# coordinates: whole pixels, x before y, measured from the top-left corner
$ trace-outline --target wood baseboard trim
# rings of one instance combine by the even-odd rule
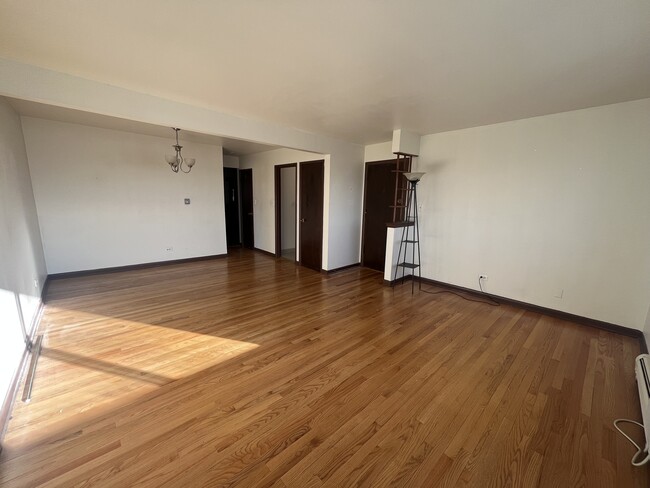
[[[384,285],[390,287],[400,284],[404,283],[405,281],[409,281],[411,277],[411,275],[407,275],[407,276],[402,277],[395,280],[388,280],[384,279],[383,282]]]
[[[2,445],[11,415],[12,409],[16,398],[20,389],[20,381],[29,363],[30,351],[25,347],[18,366],[15,371],[6,394],[4,400],[0,406],[0,452],[2,449]],[[44,303],[42,299],[30,325],[31,331],[29,340],[33,342],[39,328],[44,308]]]
[[[352,264],[333,269],[329,270],[321,269],[321,273],[328,275],[336,273],[356,267],[360,267],[360,263],[354,263]]]
[[[112,273],[149,268],[156,267],[193,262],[219,259],[227,257],[227,253],[225,254],[220,254],[186,258],[174,260],[152,262],[115,267],[103,268],[51,274],[47,276],[46,284],[50,285],[47,281],[52,280],[100,274],[108,273]]]
[[[271,257],[276,258],[277,258],[276,254],[256,247],[254,247],[253,250]]]
[[[619,325],[545,307],[497,295],[485,294],[477,290],[426,278],[421,278],[422,284],[429,285],[469,294],[475,297],[483,297],[487,295],[500,303],[529,310],[538,313],[568,321],[635,338],[639,340],[642,352],[647,352],[647,345],[642,331]],[[411,279],[411,274],[404,277],[393,281],[384,280],[384,284],[388,286],[392,286]],[[418,280],[417,275],[414,279]]]

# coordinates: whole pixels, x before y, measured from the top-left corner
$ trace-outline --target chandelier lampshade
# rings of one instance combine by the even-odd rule
[[[196,162],[194,158],[183,158],[181,151],[183,146],[179,145],[178,135],[180,130],[179,128],[172,128],[175,132],[176,144],[171,146],[174,148],[174,154],[166,154],[165,158],[173,172],[178,173],[179,171],[185,173],[189,173]]]

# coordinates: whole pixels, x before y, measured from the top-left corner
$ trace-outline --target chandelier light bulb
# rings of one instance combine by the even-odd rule
[[[176,144],[171,146],[175,149],[175,155],[166,154],[165,157],[166,160],[173,172],[178,173],[180,169],[180,171],[184,173],[189,173],[194,165],[195,163],[195,158],[190,158],[184,159],[181,153],[182,147],[179,143],[178,138],[179,128],[172,128],[175,132],[176,140]]]

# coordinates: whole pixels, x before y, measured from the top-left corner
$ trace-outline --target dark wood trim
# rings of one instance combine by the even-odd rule
[[[487,296],[503,304],[521,308],[545,315],[580,324],[639,339],[641,350],[647,350],[647,346],[642,331],[635,329],[578,315],[525,302],[520,301],[497,295],[483,293],[477,290],[426,278],[421,278],[421,282],[424,284],[466,293],[478,298]],[[409,279],[412,275],[408,275],[395,281],[384,280],[384,284],[388,286],[400,283]],[[414,279],[419,280],[416,275]]]
[[[102,268],[97,269],[58,273],[48,275],[48,280],[53,280],[107,273],[111,273],[142,269],[163,266],[216,259],[227,257],[227,253],[225,254],[220,254],[186,258],[174,260],[162,261],[137,264],[116,267]]]
[[[321,269],[321,273],[328,275],[356,267],[362,266],[361,265],[361,263],[354,263],[349,265],[348,265],[337,268],[330,270]]]
[[[20,381],[29,363],[30,351],[27,347],[25,347],[18,366],[15,371],[7,392],[0,406],[0,453],[2,449],[2,445],[14,403],[20,388]],[[44,308],[44,300],[42,299],[30,325],[30,341],[33,341],[39,328]],[[46,293],[46,285],[49,283],[47,277],[42,292],[43,297]]]
[[[389,280],[383,279],[383,284],[386,286],[390,287],[401,284],[411,278],[412,275],[406,275],[394,280]]]
[[[394,163],[396,159],[388,159],[390,160],[367,161],[365,162],[364,167],[363,191],[362,198],[362,223],[361,244],[361,248],[360,265],[364,267],[364,255],[363,255],[365,239],[365,224],[367,207],[366,202],[367,182],[368,166],[378,164]]]
[[[404,174],[411,171],[412,165],[412,156],[400,152],[396,152],[396,157],[397,155],[395,173],[396,173],[394,189],[393,212],[392,222],[400,222],[407,221],[408,217],[406,214],[407,209],[407,205],[399,205],[400,196],[408,198],[409,197],[408,184],[402,178]],[[400,187],[400,185],[405,185],[404,187]]]
[[[387,227],[392,228],[400,228],[413,226],[413,222],[388,222],[390,223],[386,223]]]
[[[271,252],[255,247],[254,246],[253,250],[260,253],[264,254],[271,257],[276,258],[278,257],[275,253]]]
[[[255,235],[254,226],[255,216],[254,211],[255,201],[253,177],[253,168],[243,168],[238,171],[239,200],[240,210],[240,240],[243,248],[253,249],[255,244]],[[252,234],[252,246],[250,247],[246,246],[244,240],[244,214],[242,194],[242,190],[241,177],[243,173],[250,174],[251,190],[251,198],[252,200],[251,205],[253,220],[253,225],[251,230]]]
[[[324,233],[324,228],[325,196],[325,159],[318,159],[316,160],[302,161],[297,164],[297,176],[296,174],[297,182],[296,184],[298,188],[301,169],[303,165],[319,163],[323,165],[323,212],[321,226],[321,253],[320,264],[318,267],[322,269],[322,256]],[[302,253],[299,247],[302,244],[296,238],[296,254],[298,257],[295,262],[302,266]],[[299,195],[297,194],[296,209],[298,221],[303,217],[300,214],[300,206]],[[302,239],[302,228],[299,227],[301,230],[299,234],[300,239]]]
[[[281,182],[280,167],[275,165],[274,170],[274,186],[275,212],[275,257],[281,257]]]
[[[281,169],[283,168],[296,167],[296,173],[295,189],[296,199],[296,213],[297,215],[298,201],[298,193],[297,189],[298,185],[298,167],[297,163],[287,163],[287,164],[274,165],[274,182],[275,186],[274,190],[275,198],[275,256],[279,258],[282,254],[281,245],[281,231],[282,227],[281,216]],[[297,242],[294,243],[294,248],[297,248]],[[296,226],[296,222],[294,222],[294,226]],[[293,240],[297,241],[297,237]]]

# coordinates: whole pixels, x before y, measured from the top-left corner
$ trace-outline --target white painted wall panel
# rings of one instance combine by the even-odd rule
[[[196,158],[196,164],[190,174],[172,173],[163,156],[172,152],[172,132],[169,139],[33,118],[23,117],[23,125],[49,274],[221,254],[226,252],[222,157],[222,147],[182,141],[184,156]],[[183,198],[191,198],[191,205],[185,205]]]
[[[4,400],[9,385],[17,368],[24,349],[23,337],[20,327],[20,311],[27,329],[31,325],[40,304],[40,293],[46,277],[46,271],[42,245],[20,118],[6,101],[0,97],[0,402]]]
[[[285,164],[322,159],[323,155],[283,148],[244,156],[240,157],[240,169],[253,169],[254,220],[255,247],[275,254],[275,221],[274,166]],[[299,192],[299,166],[296,174],[298,190]],[[296,238],[299,243],[299,227],[298,224]],[[324,235],[328,228],[324,227]],[[297,248],[297,258],[300,249]]]
[[[481,273],[490,276],[485,286],[491,293],[633,328],[643,330],[650,300],[650,99],[426,136],[422,136],[418,170],[427,172],[419,186],[423,277],[478,289],[477,276]]]

